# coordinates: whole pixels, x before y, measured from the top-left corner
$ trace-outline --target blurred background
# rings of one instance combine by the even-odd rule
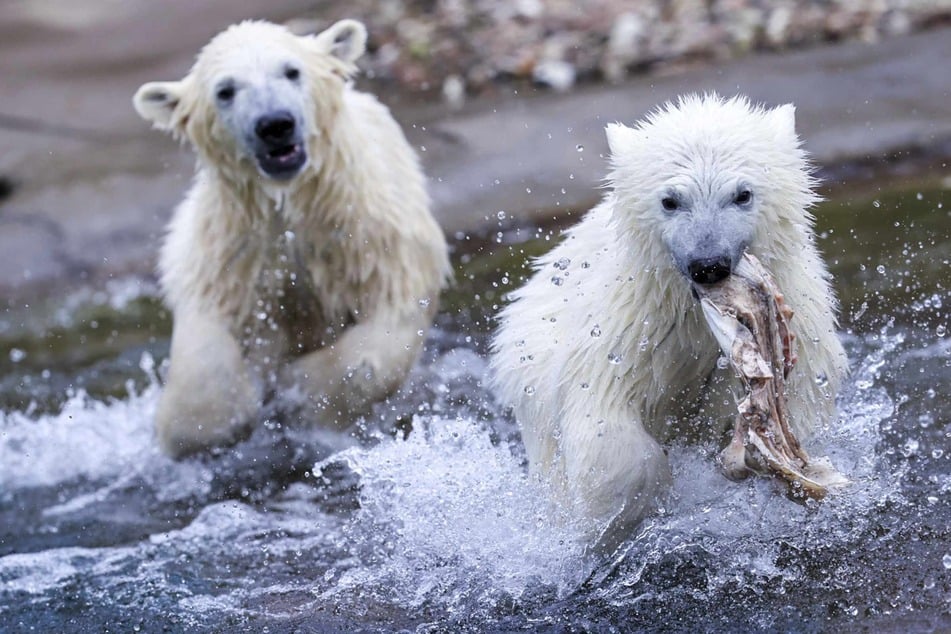
[[[502,208],[517,215],[553,207],[562,186],[573,191],[560,200],[563,209],[588,200],[604,169],[602,124],[615,120],[632,122],[653,106],[682,92],[715,89],[727,94],[742,92],[767,103],[796,102],[806,143],[824,166],[871,159],[894,151],[940,147],[948,130],[946,62],[950,0],[763,1],[755,0],[512,0],[397,0],[297,1],[209,0],[197,3],[135,0],[9,0],[0,5],[0,72],[3,82],[0,110],[0,290],[6,298],[61,284],[129,272],[150,273],[162,227],[192,175],[192,156],[139,120],[129,104],[135,89],[145,81],[183,77],[201,46],[230,23],[251,17],[289,23],[299,30],[320,29],[347,15],[366,21],[371,36],[358,84],[394,107],[432,174],[437,213],[450,231],[475,227]],[[581,158],[570,153],[579,145],[589,150]]]
[[[947,337],[951,278],[951,0],[202,0],[6,0],[0,4],[0,631],[393,631],[951,631],[951,337]],[[822,181],[816,231],[842,301],[841,326],[854,376],[841,398],[842,418],[823,434],[833,460],[858,482],[854,494],[816,509],[790,503],[761,481],[736,486],[715,475],[714,446],[674,449],[675,496],[618,560],[578,585],[578,549],[540,509],[521,465],[516,429],[484,386],[486,342],[496,308],[528,272],[526,262],[558,241],[560,231],[598,200],[606,171],[604,125],[634,122],[655,106],[684,93],[709,90],[797,108],[797,126]],[[450,239],[456,273],[413,379],[420,388],[384,405],[357,433],[365,448],[313,470],[328,454],[323,439],[282,431],[254,437],[229,455],[172,463],[153,448],[152,417],[167,354],[170,319],[158,296],[153,270],[165,223],[193,177],[194,154],[141,121],[130,106],[133,93],[144,81],[181,79],[204,43],[233,22],[260,17],[311,33],[347,16],[366,22],[370,38],[356,85],[388,104],[423,160],[437,216]],[[386,443],[410,412],[420,416],[408,443]]]

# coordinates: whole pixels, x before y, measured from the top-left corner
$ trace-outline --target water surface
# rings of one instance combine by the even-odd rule
[[[235,449],[181,462],[168,461],[153,445],[152,421],[168,346],[169,319],[149,284],[133,279],[0,315],[0,600],[0,631],[540,631],[927,631],[951,628],[951,395],[951,336],[947,336],[951,246],[951,201],[940,182],[871,183],[836,196],[818,210],[819,244],[830,262],[842,302],[842,330],[853,374],[840,398],[840,418],[819,431],[817,442],[856,483],[845,493],[815,505],[793,503],[769,480],[730,483],[716,472],[713,443],[671,447],[675,489],[661,511],[647,521],[614,560],[596,567],[586,560],[573,530],[527,476],[516,428],[484,387],[486,342],[495,308],[526,273],[525,260],[557,243],[558,227],[511,227],[504,216],[484,236],[461,236],[455,245],[458,283],[448,294],[409,387],[344,435],[286,428],[273,419]]]

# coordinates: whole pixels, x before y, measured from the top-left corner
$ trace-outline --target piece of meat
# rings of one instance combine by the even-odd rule
[[[793,496],[823,498],[830,488],[847,484],[848,480],[834,469],[827,458],[810,458],[790,428],[785,395],[785,380],[796,364],[795,337],[789,326],[793,312],[767,271],[753,255],[745,254],[730,277],[715,285],[695,285],[706,320],[724,353],[746,387],[746,395],[738,405],[738,413],[731,442],[720,454],[720,461],[726,475],[732,479],[743,479],[753,472],[776,475],[787,482]]]

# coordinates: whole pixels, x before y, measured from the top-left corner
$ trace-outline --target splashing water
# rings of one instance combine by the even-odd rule
[[[942,354],[943,339],[927,350],[909,347],[901,335],[854,339],[849,346],[862,358],[840,400],[840,419],[820,430],[816,443],[855,484],[819,504],[793,502],[769,479],[732,483],[716,472],[714,443],[669,448],[675,484],[663,510],[648,520],[615,559],[592,572],[577,529],[547,502],[542,487],[527,475],[519,442],[483,387],[486,362],[446,334],[447,342],[413,373],[418,390],[375,412],[382,422],[393,408],[418,412],[407,437],[394,437],[386,424],[368,425],[367,442],[330,455],[300,450],[322,442],[316,434],[268,429],[231,451],[242,459],[219,457],[173,462],[154,449],[152,419],[159,389],[157,380],[125,399],[101,402],[77,393],[57,415],[0,414],[0,607],[9,623],[55,628],[70,618],[146,629],[158,622],[177,628],[260,628],[299,622],[326,629],[354,627],[379,631],[448,626],[460,629],[558,629],[559,623],[597,631],[618,626],[657,628],[659,613],[673,630],[701,623],[746,629],[782,629],[828,618],[825,609],[848,618],[861,602],[857,595],[874,557],[887,557],[903,527],[900,519],[913,511],[903,488],[910,459],[882,460],[883,430],[901,413],[884,369],[897,358],[930,362]],[[934,480],[935,495],[951,495],[951,480]],[[937,573],[924,572],[935,593],[941,591]],[[278,453],[284,442],[295,451]]]
[[[416,422],[422,426],[406,439],[373,449],[351,449],[332,460],[342,460],[361,477],[360,509],[349,528],[354,539],[354,552],[363,565],[350,570],[328,594],[328,598],[347,601],[348,596],[370,592],[377,601],[396,601],[414,608],[435,600],[451,611],[463,604],[492,605],[506,598],[517,600],[536,586],[551,587],[557,594],[578,585],[583,545],[565,517],[547,501],[541,486],[530,480],[513,447],[492,443],[488,431],[468,420],[434,419]]]

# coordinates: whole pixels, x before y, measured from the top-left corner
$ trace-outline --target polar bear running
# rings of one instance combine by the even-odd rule
[[[800,438],[834,414],[834,396],[846,369],[846,357],[836,333],[835,301],[828,274],[815,245],[810,207],[817,201],[807,163],[794,128],[794,109],[790,104],[770,110],[752,106],[743,97],[726,100],[712,95],[687,97],[654,112],[636,126],[608,125],[607,135],[611,153],[610,193],[569,232],[562,243],[535,263],[536,272],[502,312],[492,350],[496,388],[520,423],[532,473],[550,485],[557,500],[591,523],[592,537],[608,548],[651,510],[670,482],[670,471],[663,444],[678,436],[718,438],[735,416],[737,383],[731,369],[718,367],[719,347],[706,323],[691,284],[710,285],[727,278],[747,250],[762,261],[796,313],[793,324],[798,337],[798,364],[786,383],[791,427]]]
[[[203,48],[189,74],[181,81],[145,83],[133,98],[137,112],[156,127],[191,143],[198,155],[198,175],[182,203],[176,208],[160,258],[161,285],[174,316],[170,369],[157,411],[156,432],[164,450],[174,456],[236,441],[251,430],[264,400],[271,394],[293,394],[325,425],[344,425],[399,387],[418,355],[449,270],[446,241],[431,213],[419,161],[387,109],[373,97],[353,90],[348,82],[365,47],[366,31],[361,23],[346,19],[315,36],[296,36],[280,25],[249,21],[228,28]]]

